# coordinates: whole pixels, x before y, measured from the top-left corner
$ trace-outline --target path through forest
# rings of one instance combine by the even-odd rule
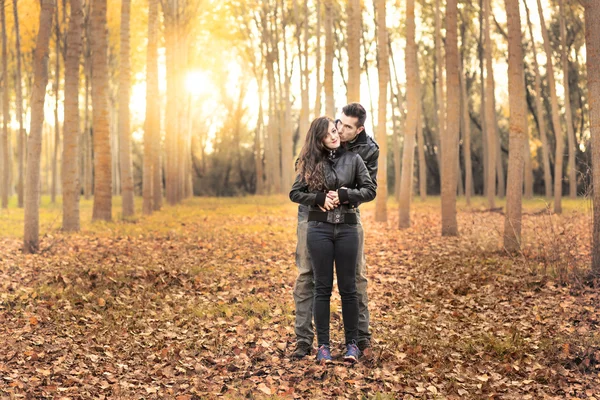
[[[396,231],[397,211],[391,204],[390,230],[374,222],[374,205],[365,205],[363,212],[370,283],[369,291],[374,341],[373,354],[351,368],[338,361],[332,366],[317,366],[312,358],[293,362],[288,357],[294,345],[292,288],[295,277],[295,206],[282,196],[239,199],[195,199],[132,222],[84,225],[82,233],[69,235],[50,231],[42,241],[42,254],[23,256],[18,250],[22,242],[18,235],[0,238],[0,398],[24,397],[81,398],[321,398],[326,395],[344,398],[527,398],[600,398],[600,342],[598,310],[600,295],[575,269],[589,263],[589,216],[583,202],[560,217],[543,213],[543,202],[530,203],[523,221],[526,241],[523,254],[512,258],[499,249],[503,215],[471,209],[459,213],[460,238],[442,238],[439,233],[440,213],[435,198],[424,205],[416,201],[412,229]],[[332,337],[334,356],[340,355],[342,334],[339,296],[334,294]]]

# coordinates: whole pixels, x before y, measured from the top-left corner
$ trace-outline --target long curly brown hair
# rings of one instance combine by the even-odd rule
[[[306,135],[305,141],[300,153],[299,158],[298,173],[308,185],[310,191],[322,191],[326,189],[325,185],[324,164],[328,154],[328,150],[323,143],[324,138],[328,135],[329,124],[334,122],[330,117],[322,116],[313,120]]]

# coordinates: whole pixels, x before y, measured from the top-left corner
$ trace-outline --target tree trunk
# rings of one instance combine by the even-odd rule
[[[486,95],[485,86],[485,52],[484,47],[485,43],[485,31],[487,26],[484,22],[484,17],[486,8],[485,3],[488,0],[479,0],[480,11],[479,16],[479,31],[478,52],[480,76],[480,125],[483,156],[483,194],[486,195],[486,189],[488,176],[489,154],[487,148],[487,134],[485,114],[486,107],[486,103],[485,99]]]
[[[542,158],[544,173],[544,178],[545,196],[548,198],[552,197],[552,176],[551,172],[549,147],[546,129],[546,122],[544,116],[542,104],[542,99],[541,76],[537,59],[537,53],[529,11],[526,1],[523,1],[527,15],[528,26],[531,39],[533,55],[533,65],[535,76],[535,94],[534,98],[540,139],[542,143]]]
[[[508,59],[509,99],[510,120],[509,125],[509,155],[506,211],[504,231],[504,246],[508,252],[515,252],[520,248],[521,238],[522,206],[523,171],[523,157],[527,134],[527,110],[523,60],[519,0],[505,0],[508,26]]]
[[[467,74],[461,59],[459,59],[460,66],[461,104],[462,117],[461,120],[461,127],[463,139],[464,152],[465,178],[465,187],[464,191],[467,205],[470,205],[471,201],[471,197],[473,190],[473,179],[471,153],[471,136],[469,110],[469,98],[466,84]]]
[[[348,0],[347,7],[347,32],[348,74],[347,97],[347,103],[360,102],[360,76],[361,72],[360,63],[360,39],[362,28],[362,15],[360,0]]]
[[[0,14],[2,34],[2,83],[2,105],[3,123],[2,130],[3,144],[2,149],[4,154],[3,157],[4,162],[2,182],[4,186],[4,190],[2,190],[2,208],[8,208],[8,199],[11,189],[11,183],[10,170],[12,166],[10,161],[12,149],[9,134],[9,126],[10,120],[9,109],[8,74],[8,64],[6,27],[5,6],[5,0],[0,0]]]
[[[564,0],[559,0],[560,39],[561,43],[561,55],[563,71],[564,103],[568,150],[568,164],[569,197],[574,200],[577,196],[576,158],[575,160],[576,146],[577,146],[575,134],[573,130],[573,122],[570,96],[569,73],[569,62],[566,36],[565,17],[566,11],[564,5]]]
[[[33,63],[34,79],[31,96],[31,114],[30,131],[27,148],[28,150],[25,189],[24,228],[24,253],[36,253],[39,248],[39,215],[40,193],[40,167],[44,113],[44,105],[48,75],[48,63],[49,43],[55,4],[54,0],[41,0],[41,6],[39,27],[36,45],[33,56]]]
[[[424,151],[425,147],[423,132],[422,115],[422,108],[423,106],[421,98],[421,82],[418,70],[418,55],[417,58],[417,92],[418,96],[417,119],[417,142],[419,166],[419,194],[422,202],[427,199],[427,168],[425,155]]]
[[[92,78],[93,134],[94,158],[94,199],[92,219],[110,221],[112,217],[112,190],[110,129],[108,96],[109,88],[108,63],[107,56],[108,47],[107,28],[107,0],[92,0],[91,13],[92,61],[93,65]]]
[[[334,21],[333,17],[332,0],[325,0],[325,54],[324,77],[325,105],[325,115],[332,117],[335,115],[334,91],[333,86],[333,59],[334,53],[333,26]]]
[[[532,165],[530,143],[528,131],[525,138],[524,151],[524,195],[525,199],[533,199],[533,187],[534,181]]]
[[[177,173],[176,141],[177,141],[177,112],[176,55],[176,33],[175,12],[173,2],[170,0],[162,3],[163,7],[166,62],[167,76],[167,95],[165,123],[166,170],[165,173],[166,195],[166,199],[169,204],[173,205],[177,203],[177,192],[178,188]]]
[[[159,98],[158,75],[158,0],[149,0],[148,9],[148,38],[147,55],[146,60],[147,64],[146,87],[146,116],[144,130],[144,136],[143,181],[143,214],[150,215],[154,211],[155,191],[161,192],[160,180],[159,186],[155,186],[156,183],[154,179],[155,172],[154,168],[160,169],[160,165],[156,165],[155,161],[160,149],[160,113]]]
[[[387,222],[387,199],[388,195],[387,184],[387,134],[386,130],[387,114],[387,91],[389,79],[388,31],[386,25],[386,4],[385,0],[376,0],[377,47],[378,61],[379,96],[378,103],[377,136],[377,141],[379,145],[378,194],[376,201],[376,220],[380,222]]]
[[[437,126],[438,130],[437,141],[437,157],[441,177],[441,172],[443,163],[441,155],[443,138],[446,133],[446,115],[445,92],[444,69],[444,61],[442,49],[443,45],[442,36],[441,34],[442,22],[441,0],[436,0],[435,11],[435,55],[436,65],[435,69],[436,93],[435,95],[437,100]]]
[[[119,143],[119,153],[120,159],[122,199],[122,214],[123,218],[129,217],[134,214],[134,194],[132,170],[130,128],[130,112],[129,108],[131,80],[130,61],[130,20],[131,0],[122,0],[121,7],[120,48],[119,83],[119,134],[120,138]]]
[[[263,79],[261,74],[258,84],[259,104],[258,117],[254,140],[254,154],[256,177],[256,194],[261,195],[265,194],[265,184],[263,176],[264,175],[263,164],[263,154],[261,146],[262,138],[264,136],[262,133],[264,129],[264,121],[263,100],[262,96],[263,92]]]
[[[546,72],[548,79],[548,83],[550,95],[551,111],[552,113],[551,118],[556,140],[555,157],[554,192],[554,213],[562,213],[562,186],[564,147],[564,139],[561,126],[558,102],[556,93],[554,72],[552,60],[552,52],[551,45],[543,14],[541,1],[537,0],[538,10],[546,57]]]
[[[70,0],[70,15],[69,28],[67,36],[67,51],[65,65],[65,94],[63,134],[64,145],[63,149],[62,164],[63,210],[63,229],[67,231],[80,231],[79,199],[80,195],[79,166],[79,137],[80,133],[79,124],[79,64],[82,46],[83,10],[81,0]]]
[[[495,112],[494,86],[492,52],[492,42],[490,36],[490,16],[491,0],[484,0],[484,43],[483,47],[486,71],[485,86],[485,131],[487,147],[487,164],[485,182],[485,190],[489,209],[495,208],[497,162],[497,156],[496,119]]]
[[[315,118],[319,117],[321,114],[322,81],[321,76],[321,29],[322,11],[322,7],[321,0],[316,0],[317,25],[316,32],[316,62],[315,68],[316,72],[316,89],[315,110],[314,114]]]
[[[59,6],[57,2],[55,25],[55,43],[56,47],[55,54],[55,72],[53,88],[55,104],[54,107],[54,142],[52,164],[52,175],[51,198],[51,202],[55,203],[57,191],[58,177],[58,155],[60,147],[60,123],[58,117],[60,81],[60,55],[61,51],[60,44],[61,39],[60,37]]]
[[[410,207],[412,196],[413,173],[415,138],[417,129],[417,123],[419,116],[420,99],[419,88],[419,76],[417,62],[417,47],[415,39],[415,0],[406,0],[406,46],[405,55],[406,77],[406,96],[408,109],[406,117],[400,186],[399,207],[399,229],[410,227]],[[419,164],[419,170],[423,169],[423,164]]]
[[[446,134],[441,137],[442,157],[441,181],[442,219],[442,236],[454,236],[458,235],[456,208],[457,171],[458,155],[458,139],[460,126],[459,113],[455,111],[460,109],[459,96],[454,95],[448,97],[448,110],[453,110],[447,116]],[[460,93],[457,36],[457,0],[447,0],[446,13],[446,64],[448,93],[456,94]]]
[[[18,207],[21,208],[24,206],[24,167],[26,147],[26,140],[23,117],[23,105],[21,65],[21,54],[20,33],[18,11],[18,0],[13,0],[13,10],[15,29],[16,73],[16,115],[19,125],[19,129],[17,137],[18,155],[18,180],[17,187]]]
[[[600,62],[600,26],[597,21],[600,21],[600,3],[595,0],[583,0],[585,11],[585,27],[587,76],[590,126],[591,135],[593,198],[593,218],[592,241],[592,273],[596,276],[600,276],[600,185],[597,184],[600,180]]]
[[[496,142],[496,167],[497,189],[497,194],[499,198],[504,198],[506,195],[506,182],[503,161],[501,143],[499,131],[497,122],[497,120],[493,130]],[[495,100],[494,98],[494,105],[493,109],[496,111]],[[495,81],[494,86],[495,88]]]

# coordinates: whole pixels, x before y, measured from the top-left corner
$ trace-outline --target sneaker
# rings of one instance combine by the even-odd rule
[[[308,355],[312,352],[312,345],[306,342],[302,341],[298,341],[295,348],[293,353],[292,354],[292,359],[301,359]]]
[[[318,363],[324,364],[331,363],[332,359],[329,346],[323,345],[321,345],[318,349],[316,361],[317,360]]]
[[[360,351],[357,345],[353,343],[351,343],[347,345],[347,350],[345,355],[344,356],[344,360],[347,361],[354,363],[357,362],[360,354]]]
[[[364,353],[366,349],[367,349],[371,348],[371,344],[369,339],[362,339],[358,341],[358,347],[361,353]]]

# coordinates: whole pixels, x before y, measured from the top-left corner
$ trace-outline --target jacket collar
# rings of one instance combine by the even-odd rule
[[[350,149],[356,146],[363,144],[367,144],[367,135],[365,130],[364,130],[358,134],[354,140],[354,141],[349,142],[345,142],[344,144],[347,149]]]

